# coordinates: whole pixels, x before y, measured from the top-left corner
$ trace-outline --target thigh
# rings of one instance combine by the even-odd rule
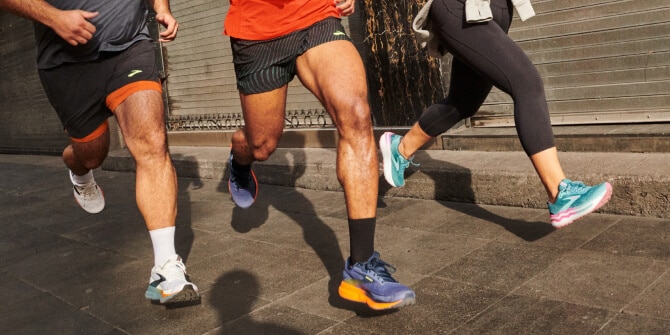
[[[164,146],[166,133],[162,90],[160,75],[157,65],[156,56],[152,42],[144,40],[137,42],[126,50],[114,56],[114,75],[107,85],[108,93],[106,99],[106,106],[112,110],[118,121],[125,140],[131,150],[139,144],[146,144]]]
[[[274,149],[282,134],[285,121],[285,112],[287,84],[277,89],[271,91],[255,94],[246,94],[240,93],[240,97],[243,111],[243,115],[245,123],[244,128],[244,132],[247,142],[254,147],[260,147],[268,144]]]
[[[466,23],[465,18],[463,3],[455,0],[435,0],[431,8],[430,16],[435,28],[435,33],[449,52],[458,60],[480,76],[507,93],[511,93],[515,84],[519,83],[520,79],[535,75],[536,71],[534,66],[523,51],[507,34],[507,30],[511,21],[510,10],[507,6],[508,2],[504,1],[497,1],[491,4],[494,15],[494,20],[483,23]]]
[[[166,147],[166,130],[164,113],[162,95],[160,91],[147,89],[139,89],[126,97],[117,107],[114,112],[124,137],[125,141],[132,153],[139,153],[137,149],[150,147],[153,148],[161,148]]]
[[[345,120],[359,120],[363,117],[368,119],[370,115],[360,115],[352,112],[359,111],[369,114],[369,108],[367,102],[367,86],[365,70],[362,60],[358,51],[345,34],[339,20],[333,19],[327,19],[316,25],[311,31],[308,39],[310,47],[297,59],[297,73],[303,85],[315,95],[324,106],[339,127]]]
[[[71,138],[70,144],[75,155],[81,163],[89,162],[96,162],[91,165],[93,166],[85,165],[88,167],[99,166],[107,155],[110,143],[110,134],[107,120],[95,130],[96,134],[91,134],[83,140],[80,140]]]

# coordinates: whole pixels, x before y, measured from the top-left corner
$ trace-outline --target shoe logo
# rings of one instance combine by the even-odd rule
[[[366,281],[371,283],[375,281],[374,280],[368,276],[365,276],[365,279]]]
[[[135,75],[144,72],[141,70],[132,70],[128,75],[128,77],[133,77]]]
[[[574,196],[570,196],[563,199],[565,199],[569,201],[569,203],[573,203],[576,200],[580,198],[580,195],[572,195]]]
[[[337,36],[342,36],[347,35],[343,32],[341,31],[337,31],[332,35]]]
[[[392,162],[396,170],[400,170],[400,165],[399,160],[397,160],[393,159]]]

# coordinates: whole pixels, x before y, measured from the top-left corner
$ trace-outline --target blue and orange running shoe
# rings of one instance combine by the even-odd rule
[[[415,303],[415,293],[406,286],[399,283],[391,276],[391,272],[395,272],[395,268],[379,258],[379,253],[375,251],[371,257],[364,263],[360,263],[350,264],[350,259],[347,259],[343,273],[343,280],[340,285],[338,291],[340,296],[344,299],[356,302],[365,303],[371,308],[375,310],[381,310],[394,308],[398,308]]]
[[[253,171],[243,172],[236,171],[233,167],[232,163],[233,159],[233,155],[231,153],[229,164],[230,170],[228,186],[231,196],[236,205],[242,208],[248,208],[255,202],[258,191],[258,183],[255,175]]]
[[[407,159],[401,155],[398,149],[400,143],[403,137],[391,132],[385,132],[380,138],[379,142],[380,148],[383,158],[383,166],[384,176],[387,182],[392,186],[397,187],[401,187],[405,185],[404,173],[406,168],[411,164],[416,166],[420,165],[412,162],[413,156]]]
[[[609,183],[605,182],[592,186],[587,186],[581,182],[564,179],[559,183],[559,192],[554,203],[548,203],[551,221],[552,225],[556,228],[561,228],[590,213],[600,208],[609,201],[612,193],[612,187]]]

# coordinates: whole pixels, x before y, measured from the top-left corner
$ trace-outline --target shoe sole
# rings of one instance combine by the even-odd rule
[[[258,184],[257,179],[253,170],[250,170],[255,186],[255,193],[253,197],[253,199],[249,205],[243,206],[238,203],[232,195],[230,177],[229,178],[228,183],[228,187],[229,193],[230,193],[234,203],[239,207],[244,209],[248,208],[255,203],[256,197],[257,199],[258,189]]]
[[[145,292],[145,297],[150,300],[160,302],[160,304],[168,304],[179,303],[195,301],[201,298],[191,284],[184,286],[181,291],[170,295],[164,295],[161,291],[154,288],[151,292],[149,291]],[[160,296],[160,298],[157,297]]]
[[[386,132],[380,137],[379,144],[383,159],[383,171],[385,180],[393,187],[400,187],[404,185],[396,185],[393,180],[392,162],[391,143],[391,133]],[[385,153],[388,152],[388,155]]]
[[[564,227],[589,214],[599,209],[603,206],[610,200],[612,192],[611,184],[606,183],[606,191],[600,201],[594,205],[586,208],[578,212],[570,211],[573,209],[569,209],[560,213],[551,216],[552,226],[557,229]]]
[[[338,289],[339,296],[347,300],[367,304],[372,310],[383,310],[395,308],[399,308],[405,306],[415,304],[415,297],[407,298],[393,302],[378,302],[369,297],[364,290],[360,288],[343,281],[342,281]]]

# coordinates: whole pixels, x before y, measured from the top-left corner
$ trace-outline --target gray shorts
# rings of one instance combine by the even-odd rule
[[[339,18],[329,17],[306,28],[283,36],[268,40],[254,41],[231,38],[231,42],[238,89],[242,94],[252,94],[266,92],[279,88],[289,83],[296,74],[296,59],[311,48],[335,40],[349,40]]]

